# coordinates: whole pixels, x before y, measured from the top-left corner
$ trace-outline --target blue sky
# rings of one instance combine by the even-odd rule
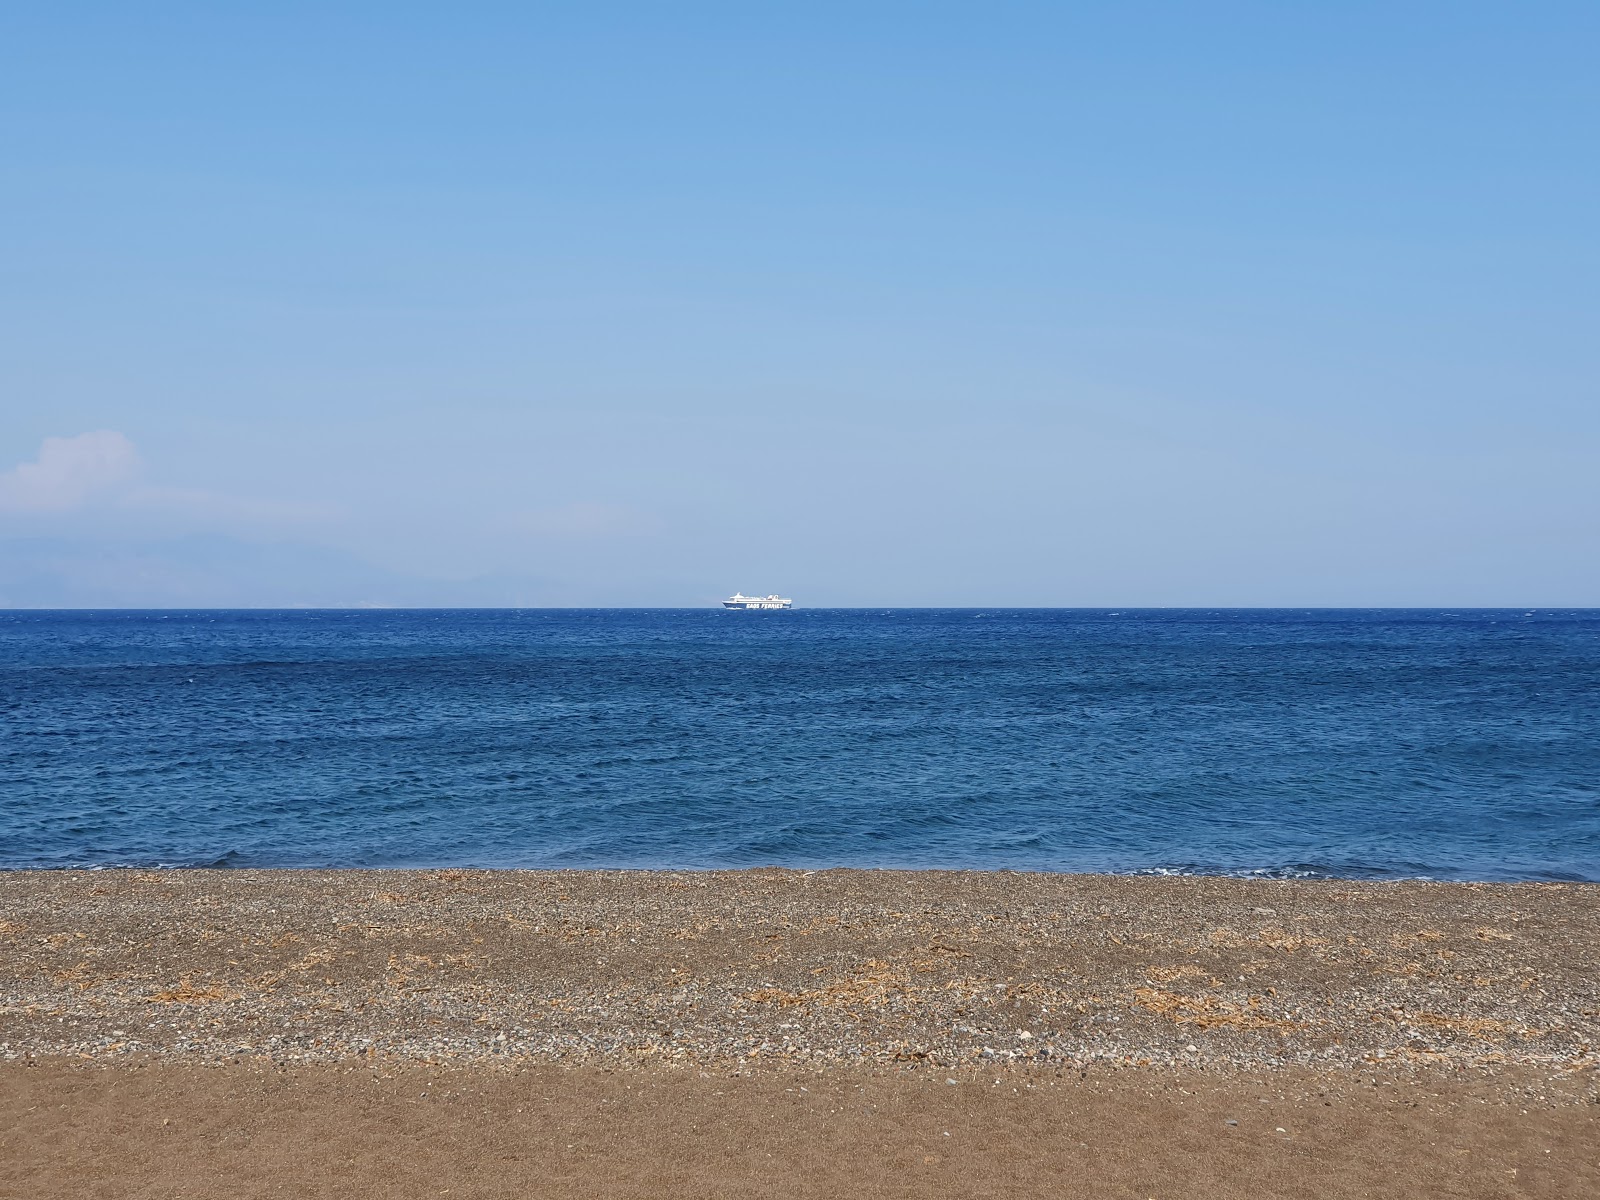
[[[1600,78],[1595,4],[857,4],[13,5],[0,12],[0,138],[0,604],[704,604],[734,590],[780,590],[809,605],[1600,605]]]

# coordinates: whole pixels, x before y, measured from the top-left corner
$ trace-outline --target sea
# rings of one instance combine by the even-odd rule
[[[0,612],[0,868],[149,867],[917,868],[1464,880],[1600,880],[1600,610],[797,609],[789,610],[490,610]]]

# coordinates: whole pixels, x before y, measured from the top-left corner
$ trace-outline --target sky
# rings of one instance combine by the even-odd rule
[[[706,605],[733,591],[780,591],[804,606],[1600,606],[1600,7],[1590,3],[874,3],[589,3],[96,4],[0,7],[0,606]]]

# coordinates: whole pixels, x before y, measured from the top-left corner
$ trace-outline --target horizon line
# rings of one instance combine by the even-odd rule
[[[1306,611],[1321,612],[1435,612],[1448,611],[1497,612],[1600,611],[1600,604],[1434,604],[1366,605],[1290,604],[1053,605],[907,604],[883,603],[879,604],[815,605],[774,611],[789,612],[952,611],[1041,612],[1195,612],[1199,611],[1262,612]],[[77,613],[316,612],[339,613],[468,612],[687,612],[729,611],[717,605],[377,605],[201,605],[188,606],[94,605],[0,607],[0,614],[47,613]]]

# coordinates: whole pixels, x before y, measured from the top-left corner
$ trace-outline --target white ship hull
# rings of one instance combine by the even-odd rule
[[[764,597],[746,596],[737,592],[733,596],[723,601],[724,609],[745,611],[752,610],[784,610],[791,609],[793,604],[792,599],[772,594]]]

